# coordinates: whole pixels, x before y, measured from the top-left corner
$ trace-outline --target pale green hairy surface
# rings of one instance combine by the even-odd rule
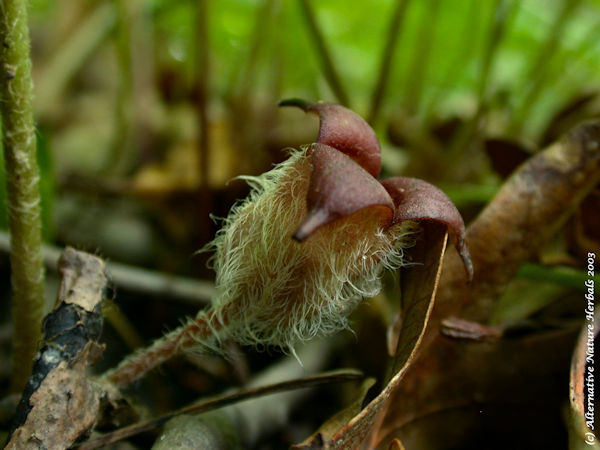
[[[223,325],[217,337],[231,337],[242,344],[264,346],[276,346],[293,352],[294,343],[310,340],[321,335],[328,335],[348,327],[348,316],[363,298],[375,296],[381,289],[381,273],[386,268],[395,269],[404,264],[403,250],[413,245],[419,226],[413,222],[405,222],[384,231],[370,208],[323,226],[304,242],[298,243],[292,239],[293,233],[307,213],[306,197],[311,168],[310,157],[302,150],[293,152],[287,160],[262,176],[245,178],[252,187],[252,192],[242,203],[233,208],[215,239],[205,250],[215,250],[211,263],[216,273],[216,295],[212,306]]]
[[[33,91],[29,50],[26,2],[9,0],[0,2],[0,59],[2,80],[0,89],[4,152],[7,184],[7,198],[11,239],[11,270],[13,293],[13,362],[12,391],[20,391],[24,386],[30,373],[33,358],[37,349],[37,342],[41,335],[41,324],[43,312],[43,289],[44,269],[42,260],[39,179],[39,172],[36,156],[36,142],[32,106]]]

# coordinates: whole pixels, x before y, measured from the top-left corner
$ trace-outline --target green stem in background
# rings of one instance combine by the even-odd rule
[[[455,155],[471,143],[477,133],[486,108],[489,82],[494,61],[501,42],[514,16],[516,9],[513,0],[496,0],[491,15],[491,24],[488,38],[486,42],[481,60],[480,72],[477,87],[477,108],[473,116],[464,125],[453,142],[451,148],[450,153]]]
[[[141,160],[151,160],[153,155],[151,154],[153,139],[151,114],[155,109],[154,72],[152,22],[152,11],[143,0],[116,0],[118,15],[116,41],[116,50],[120,71],[120,90],[116,104],[115,129],[112,145],[112,156],[107,163],[104,172],[113,175],[129,173],[139,165]]]
[[[512,19],[515,9],[513,0],[496,0],[494,8],[491,17],[491,27],[486,45],[482,56],[480,74],[477,88],[478,108],[476,116],[482,111],[486,98],[492,66],[500,44]]]
[[[198,143],[200,184],[203,191],[207,190],[209,183],[208,177],[209,171],[209,160],[210,150],[209,129],[208,106],[208,92],[210,63],[209,60],[209,34],[208,32],[209,20],[207,16],[208,12],[208,0],[196,0],[195,5],[195,27],[196,32],[194,45],[195,51],[194,69],[196,107],[198,130],[199,136]]]
[[[422,16],[414,52],[411,68],[408,72],[405,103],[406,113],[410,116],[414,115],[418,110],[421,99],[430,57],[440,5],[440,0],[428,0]]]
[[[596,284],[600,284],[600,276],[589,277],[586,271],[565,266],[543,266],[538,264],[526,263],[519,270],[517,277],[523,279],[548,283],[551,283],[584,291],[589,290],[585,284],[589,279],[593,280]]]
[[[41,335],[41,323],[44,310],[44,269],[42,256],[41,220],[39,187],[40,179],[36,155],[36,140],[32,106],[33,92],[26,1],[7,0],[0,3],[0,37],[3,43],[0,47],[1,87],[1,104],[4,155],[6,168],[7,196],[11,242],[12,308],[14,325],[11,388],[15,393],[23,389],[31,372],[33,358],[37,349],[37,343]]]
[[[399,35],[408,5],[411,0],[397,0],[395,8],[392,15],[387,33],[387,39],[381,57],[378,78],[372,96],[368,118],[368,122],[372,125],[377,121],[381,108],[383,99],[388,83]]]
[[[439,80],[443,80],[436,88],[432,88],[434,91],[426,105],[423,109],[423,123],[428,123],[450,88],[449,84],[460,80],[467,65],[476,49],[477,40],[473,36],[478,36],[479,32],[481,11],[485,5],[479,0],[470,0],[468,11],[463,15],[463,19],[460,25],[460,30],[457,34],[461,40],[452,55],[447,57],[447,61],[442,71],[443,75]]]
[[[114,29],[116,21],[115,6],[109,2],[103,2],[85,18],[77,28],[73,30],[68,39],[54,54],[43,69],[38,84],[37,95],[35,101],[37,114],[39,120],[49,119],[60,105],[65,89],[72,78],[81,68],[91,55],[105,40]]]
[[[253,25],[253,29],[249,38],[249,49],[241,68],[237,68],[232,75],[232,80],[229,84],[228,95],[229,99],[235,101],[240,100],[246,102],[250,99],[255,88],[258,72],[256,69],[259,63],[261,50],[263,49],[269,34],[274,7],[274,0],[263,0],[262,4],[257,7]],[[283,42],[283,39],[278,39],[278,42]],[[280,4],[279,10],[282,9]]]
[[[510,134],[517,135],[521,132],[533,107],[545,85],[549,71],[549,66],[551,61],[557,50],[558,45],[563,37],[566,26],[569,22],[569,18],[579,4],[581,0],[564,0],[561,8],[557,14],[552,24],[548,29],[548,35],[546,41],[542,44],[536,57],[532,58],[532,62],[526,75],[525,80],[532,80],[520,106],[516,110],[512,117],[510,128]]]
[[[316,47],[317,53],[321,63],[324,76],[339,103],[350,108],[349,98],[341,82],[341,80],[323,36],[323,34],[318,24],[314,13],[310,4],[309,0],[299,0],[300,7],[305,18],[310,35]]]
[[[132,32],[130,20],[132,13],[132,6],[128,1],[116,0],[116,29],[114,35],[115,50],[119,71],[118,93],[115,105],[114,133],[112,137],[111,148],[111,155],[104,170],[105,173],[124,173],[132,158],[133,148],[133,120],[132,116],[133,88],[132,45]]]

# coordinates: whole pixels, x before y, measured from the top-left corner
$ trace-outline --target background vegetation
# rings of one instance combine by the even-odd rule
[[[451,0],[373,0],[368,2],[255,0],[191,1],[137,0],[126,1],[36,0],[30,4],[30,22],[44,241],[55,246],[71,245],[97,253],[108,260],[183,277],[171,281],[170,289],[154,290],[146,279],[127,276],[122,266],[114,266],[115,298],[106,311],[108,321],[104,334],[108,347],[98,371],[111,366],[132,349],[172,328],[207,302],[211,284],[186,285],[190,278],[210,280],[212,274],[205,267],[206,255],[194,253],[211,239],[218,227],[209,216],[224,217],[234,202],[248,192],[236,175],[262,173],[286,156],[282,149],[315,141],[317,121],[299,111],[276,108],[278,100],[291,97],[337,102],[349,106],[371,122],[382,142],[383,176],[414,175],[441,187],[459,207],[467,223],[475,217],[518,163],[556,140],[571,127],[600,113],[600,4],[591,0]],[[600,196],[596,188],[561,231],[523,268],[496,305],[490,323],[546,326],[548,315],[560,326],[577,327],[583,319],[582,271],[587,250],[600,254]],[[282,356],[277,351],[259,353],[245,348],[232,359],[177,360],[137,389],[150,411],[167,411],[191,398],[243,383]],[[362,310],[355,320],[356,339],[350,336],[326,367],[354,366],[380,378],[385,369],[384,329],[395,309],[393,289]],[[303,403],[291,424],[261,439],[257,448],[277,448],[302,440],[348,400],[342,389]],[[3,281],[2,317],[9,318],[9,268],[5,257],[1,275]],[[7,229],[5,181],[0,179],[0,228]],[[47,311],[55,299],[57,277],[50,271],[47,282]],[[8,361],[9,322],[2,324],[2,361]],[[541,418],[560,423],[560,404]],[[548,434],[566,443],[564,423]],[[0,382],[8,387],[8,363],[1,363]],[[490,419],[492,429],[508,419],[503,415]],[[567,401],[568,381],[563,372],[564,397]],[[135,443],[143,447],[151,440],[147,436]],[[150,280],[160,276],[154,272],[143,272]]]

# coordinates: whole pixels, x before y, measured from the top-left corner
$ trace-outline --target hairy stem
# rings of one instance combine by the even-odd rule
[[[192,347],[209,341],[220,330],[222,325],[214,312],[210,311],[205,314],[201,313],[194,319],[167,334],[162,338],[155,341],[152,345],[137,352],[123,360],[117,367],[108,371],[101,378],[107,380],[122,388],[140,378],[148,372],[171,358]]]
[[[9,226],[11,234],[11,262],[13,319],[14,327],[11,389],[16,392],[23,388],[30,374],[38,340],[41,336],[41,324],[44,302],[43,290],[44,272],[42,249],[39,184],[40,178],[36,155],[36,141],[32,107],[33,89],[29,53],[30,47],[28,31],[26,1],[7,0],[0,3],[0,37],[2,41],[0,48],[0,60],[2,75],[0,108],[2,115],[3,141],[6,172],[9,219]]]

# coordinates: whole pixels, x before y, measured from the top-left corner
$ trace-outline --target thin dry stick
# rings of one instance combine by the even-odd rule
[[[378,78],[372,96],[370,110],[368,117],[368,122],[372,124],[377,120],[387,86],[400,30],[410,0],[397,0],[396,6],[393,13],[388,30],[388,35],[381,58]]]
[[[159,417],[140,422],[118,430],[96,439],[84,443],[77,447],[80,450],[89,450],[117,442],[140,433],[154,429],[163,424],[169,419],[182,414],[196,414],[252,398],[290,390],[317,386],[337,382],[361,380],[364,375],[359,371],[351,369],[342,369],[333,371],[298,379],[290,380],[266,386],[248,389],[231,394],[221,395],[200,401]]]
[[[320,28],[316,20],[314,13],[308,0],[299,0],[300,5],[307,24],[310,35],[316,45],[317,53],[321,62],[324,75],[339,103],[345,106],[349,107],[349,98],[341,82],[341,79],[336,69]]]
[[[39,182],[40,178],[36,155],[36,141],[32,107],[33,89],[31,74],[30,47],[27,23],[27,2],[8,0],[0,3],[0,60],[2,75],[0,108],[2,113],[3,140],[6,169],[9,222],[11,237],[11,271],[13,295],[12,304],[14,329],[11,389],[15,392],[22,390],[31,372],[33,359],[41,333],[41,324],[44,302],[44,269],[42,257],[42,249]]]
[[[97,8],[81,21],[80,25],[70,33],[68,40],[52,55],[43,69],[38,84],[37,95],[35,101],[38,120],[50,119],[56,107],[61,105],[61,98],[69,82],[82,67],[91,55],[114,29],[116,21],[115,7],[112,2],[104,2],[98,4]]]
[[[161,298],[165,300],[175,300],[195,305],[206,305],[214,295],[215,291],[213,283],[140,268],[116,262],[107,262],[107,272],[113,286],[120,290],[124,290]],[[58,261],[63,249],[49,245],[42,246],[44,264],[48,271],[58,273]],[[11,253],[10,238],[8,233],[0,231],[0,253]]]

